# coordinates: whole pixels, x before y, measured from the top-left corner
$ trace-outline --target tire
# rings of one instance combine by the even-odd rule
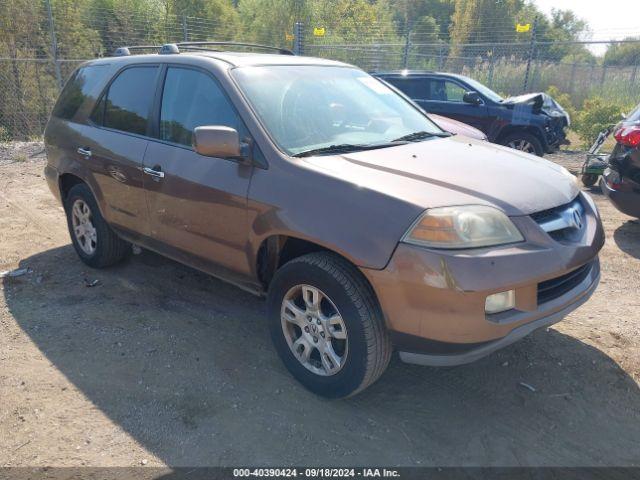
[[[583,174],[581,178],[583,185],[587,187],[591,187],[595,185],[598,179],[598,175],[592,174]]]
[[[516,132],[511,134],[510,134],[503,138],[500,143],[505,146],[536,155],[542,157],[544,154],[544,150],[540,141],[537,137],[532,134],[525,132]]]
[[[273,342],[280,357],[288,370],[301,384],[314,393],[327,398],[341,398],[355,395],[376,381],[387,367],[392,352],[392,348],[384,322],[383,316],[372,288],[357,268],[337,255],[326,252],[318,252],[295,258],[277,270],[270,285],[267,302],[269,323]],[[319,302],[322,317],[326,318],[331,315],[331,326],[322,322],[322,339],[315,346],[309,341],[311,352],[306,366],[302,358],[307,349],[303,344],[300,355],[294,355],[291,336],[299,331],[301,339],[304,334],[298,323],[288,321],[282,317],[294,318],[289,309],[283,307],[283,302],[295,298],[300,286],[304,295],[316,288],[325,297]],[[339,358],[342,354],[341,364],[335,372],[328,370],[326,364],[335,365],[321,357],[321,350],[328,343]],[[315,315],[304,300],[298,299],[304,322]],[[309,322],[311,329],[316,322],[321,329],[321,322],[316,319]],[[342,325],[338,328],[337,318],[342,320]],[[323,370],[323,374],[310,369]],[[333,308],[338,314],[332,314]],[[339,339],[344,334],[345,340]]]
[[[117,236],[106,222],[102,216],[92,192],[86,184],[77,184],[71,188],[65,200],[65,208],[68,226],[73,245],[80,259],[89,266],[95,268],[103,268],[116,264],[125,258],[131,250],[131,245]],[[81,221],[74,208],[80,209],[83,218],[87,218],[88,223]],[[78,231],[82,231],[82,235],[76,234],[76,226],[80,227]]]

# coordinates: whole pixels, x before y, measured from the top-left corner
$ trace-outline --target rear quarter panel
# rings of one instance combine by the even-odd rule
[[[91,172],[90,168],[79,156],[76,152],[77,146],[82,144],[83,136],[80,132],[82,125],[59,119],[52,116],[47,125],[44,137],[47,159],[47,168],[55,170],[58,178],[65,174],[71,174],[85,181],[93,193],[104,217],[105,210],[103,194]],[[55,185],[54,195],[60,198],[60,184]],[[54,185],[50,183],[50,188],[54,190]]]

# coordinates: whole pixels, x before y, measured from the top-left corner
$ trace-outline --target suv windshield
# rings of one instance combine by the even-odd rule
[[[493,101],[498,103],[504,100],[501,96],[483,84],[478,82],[473,79],[468,77],[464,77],[464,80],[474,89],[478,92],[483,95],[487,98]]]
[[[340,152],[362,149],[369,147],[390,145],[413,133],[423,132],[419,140],[441,135],[442,131],[417,109],[380,81],[357,69],[341,67],[315,66],[260,66],[236,68],[232,73],[265,127],[279,147],[291,156],[326,149],[328,153],[336,153],[336,147],[340,147]]]

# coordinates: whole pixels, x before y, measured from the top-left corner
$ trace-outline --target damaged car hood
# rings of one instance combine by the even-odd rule
[[[579,192],[576,178],[564,168],[535,156],[497,145],[462,137],[432,139],[400,146],[339,155],[310,157],[304,159],[317,168],[362,188],[372,189],[420,207],[424,209],[443,206],[477,204],[490,205],[501,209],[510,216],[526,215],[568,203],[576,197]]]
[[[500,104],[513,108],[529,107],[533,113],[543,112],[552,117],[565,117],[567,125],[570,125],[570,119],[569,115],[556,100],[547,94],[542,92],[509,97],[503,100]]]

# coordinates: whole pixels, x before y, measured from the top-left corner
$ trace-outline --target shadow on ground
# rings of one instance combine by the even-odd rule
[[[405,365],[394,359],[382,379],[356,398],[328,402],[305,391],[288,375],[271,346],[261,300],[203,274],[146,252],[120,266],[102,271],[90,270],[78,261],[70,245],[26,258],[19,266],[34,269],[30,275],[5,280],[6,301],[14,318],[49,360],[100,409],[131,436],[169,465],[406,465],[638,465],[637,445],[640,439],[640,397],[637,385],[615,362],[594,347],[553,330],[537,332],[516,345],[471,365],[443,370]],[[84,279],[101,283],[88,289]],[[535,392],[520,385],[521,381],[535,388]]]
[[[629,220],[614,231],[614,241],[619,248],[626,253],[636,258],[640,258],[640,220]]]

